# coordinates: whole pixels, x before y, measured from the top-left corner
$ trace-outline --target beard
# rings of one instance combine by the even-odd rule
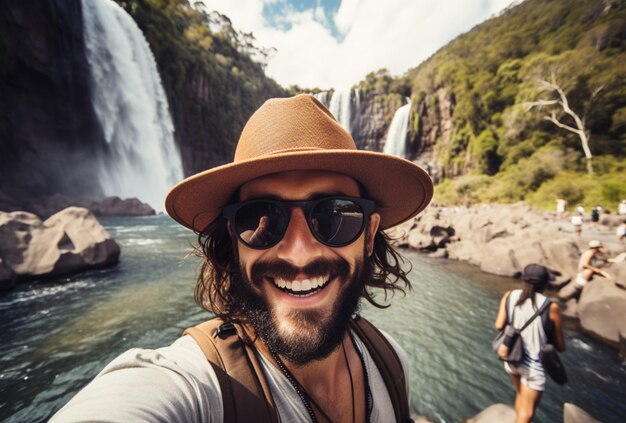
[[[359,310],[359,304],[366,282],[373,272],[370,260],[365,260],[365,253],[356,261],[354,273],[350,275],[348,263],[343,260],[317,260],[302,268],[295,267],[285,261],[263,262],[255,263],[252,268],[252,275],[249,279],[240,261],[233,272],[231,282],[233,286],[232,294],[235,301],[239,304],[243,319],[251,325],[257,335],[270,350],[297,366],[302,366],[314,360],[322,360],[339,346],[345,334],[352,315]],[[338,280],[332,283],[343,283],[338,297],[330,309],[319,310],[315,309],[299,310],[291,310],[286,316],[292,326],[288,334],[281,330],[281,324],[275,310],[270,309],[266,301],[253,287],[261,285],[263,276],[269,274],[273,277],[291,280],[300,272],[310,277],[330,275]]]

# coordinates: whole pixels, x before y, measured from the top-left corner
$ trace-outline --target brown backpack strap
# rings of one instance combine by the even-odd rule
[[[380,373],[383,379],[389,394],[394,410],[396,422],[403,422],[412,421],[410,415],[407,395],[405,374],[400,360],[395,350],[384,335],[367,320],[357,315],[351,322],[351,328],[358,336],[365,345]]]
[[[274,402],[262,368],[253,348],[242,341],[240,328],[231,323],[226,323],[222,320],[215,318],[194,327],[186,329],[182,335],[191,335],[200,347],[216,373],[222,393],[224,413],[223,422],[279,422]]]

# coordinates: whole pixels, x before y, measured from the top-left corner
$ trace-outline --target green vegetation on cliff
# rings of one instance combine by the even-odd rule
[[[410,86],[414,103],[410,136],[413,143],[431,145],[442,180],[435,191],[437,200],[444,203],[512,202],[524,200],[543,208],[552,207],[556,198],[565,198],[571,205],[581,202],[593,207],[598,203],[614,209],[615,203],[626,196],[626,46],[626,6],[618,0],[527,0],[459,37],[440,50],[429,59],[394,82],[396,87]],[[440,127],[427,138],[422,131],[427,125]],[[589,153],[585,159],[581,135],[588,137]],[[446,111],[449,115],[448,130],[442,130]],[[572,112],[568,115],[561,105],[566,101]]]

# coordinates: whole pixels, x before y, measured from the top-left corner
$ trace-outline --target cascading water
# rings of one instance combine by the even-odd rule
[[[404,158],[406,153],[406,137],[408,128],[410,111],[411,109],[411,102],[409,98],[407,98],[408,104],[401,107],[396,111],[390,125],[383,151],[384,153],[398,156]]]
[[[341,125],[349,132],[351,132],[351,88],[341,89],[335,90],[331,98],[329,106],[330,111]]]
[[[141,31],[131,17],[119,6],[111,0],[82,0],[83,20],[87,57],[92,77],[92,102],[108,145],[108,154],[100,160],[96,167],[97,176],[105,194],[123,197],[136,197],[161,211],[165,195],[171,186],[183,177],[181,158],[173,137],[174,128],[169,112],[166,98],[152,53]]]
[[[328,92],[326,91],[321,91],[321,92],[314,94],[314,97],[323,104],[327,107],[329,106],[328,101]]]

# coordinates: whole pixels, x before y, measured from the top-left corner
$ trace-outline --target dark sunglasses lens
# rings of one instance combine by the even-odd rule
[[[275,244],[282,238],[287,222],[287,215],[278,207],[272,203],[256,202],[240,207],[235,216],[235,229],[240,239],[249,246],[253,248],[268,248]]]
[[[362,230],[364,222],[364,213],[360,205],[350,200],[342,199],[327,199],[317,204],[311,212],[311,225],[316,234],[321,241],[330,245],[346,245],[354,241],[360,234]]]

